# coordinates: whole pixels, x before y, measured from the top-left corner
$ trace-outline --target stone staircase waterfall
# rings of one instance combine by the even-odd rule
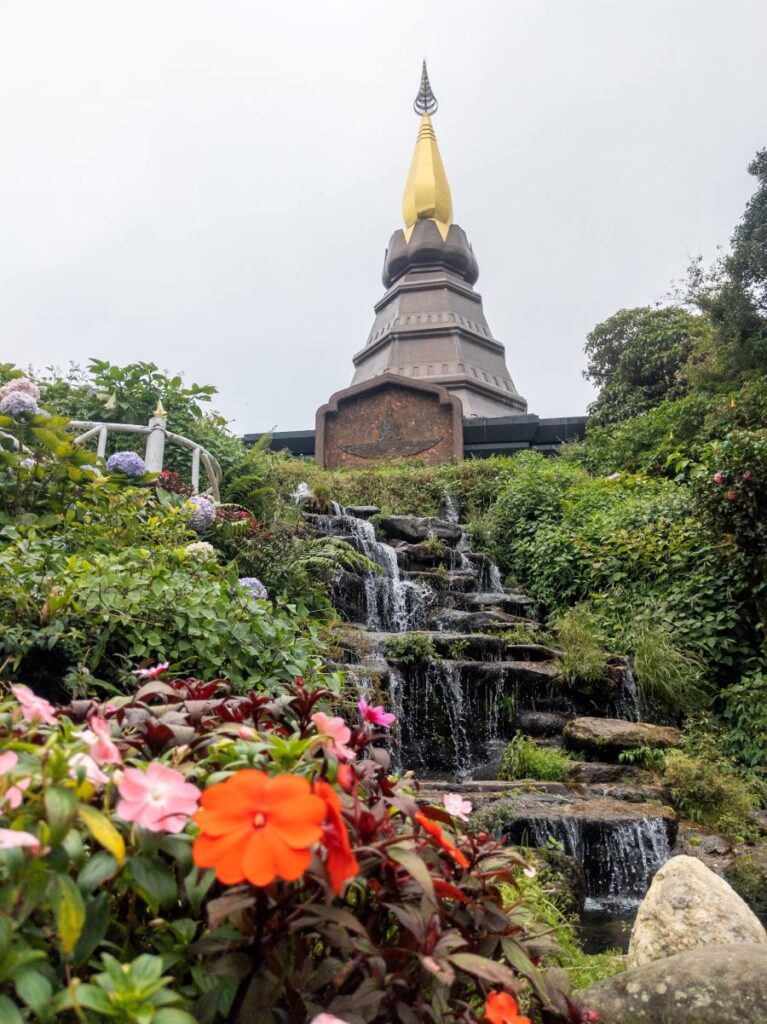
[[[629,915],[641,900],[655,871],[669,858],[676,831],[676,817],[664,804],[666,795],[646,772],[599,754],[598,746],[584,759],[572,761],[565,779],[558,783],[498,780],[500,761],[506,745],[518,731],[543,746],[562,746],[567,740],[567,726],[572,720],[641,723],[643,716],[636,682],[627,659],[611,658],[602,681],[586,683],[564,679],[560,651],[536,641],[540,628],[535,601],[527,594],[504,586],[497,566],[487,556],[473,552],[459,524],[455,504],[447,500],[444,519],[378,515],[375,507],[342,508],[335,505],[329,514],[305,511],[305,518],[317,531],[347,540],[378,568],[356,573],[338,572],[332,596],[339,615],[350,624],[342,638],[343,658],[337,665],[363,696],[387,703],[397,714],[398,725],[392,740],[393,768],[398,771],[412,770],[421,782],[422,796],[439,802],[446,791],[466,793],[474,803],[476,820],[514,844],[557,848],[577,861],[583,874],[586,915]]]

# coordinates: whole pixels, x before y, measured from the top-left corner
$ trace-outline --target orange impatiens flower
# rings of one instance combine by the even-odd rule
[[[200,809],[193,819],[202,831],[193,844],[193,861],[200,868],[213,868],[218,879],[227,884],[237,884],[246,880],[256,886],[267,886],[278,877],[288,881],[298,880],[308,866],[312,856],[310,847],[323,836],[322,824],[328,810],[325,801],[311,792],[311,786],[305,778],[287,774],[271,777],[260,771],[245,768],[223,782],[212,785],[202,793]]]
[[[514,996],[506,992],[491,991],[485,1005],[485,1016],[489,1024],[533,1024],[529,1016],[524,1016],[519,1013],[519,1006]]]
[[[424,829],[451,858],[455,863],[464,868],[469,868],[469,861],[461,851],[452,843],[448,839],[439,825],[435,822],[428,818],[422,812],[417,812],[414,817],[416,822]]]
[[[326,816],[322,841],[327,850],[327,870],[333,890],[336,894],[340,893],[346,881],[360,872],[359,864],[352,850],[347,829],[342,817],[340,800],[334,789],[326,781],[318,780],[315,784],[315,792],[324,800],[326,807]]]

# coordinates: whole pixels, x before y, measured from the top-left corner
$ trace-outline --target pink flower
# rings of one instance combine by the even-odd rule
[[[0,799],[0,806],[5,800],[11,809],[15,809],[19,807],[23,798],[23,791],[27,789],[31,781],[28,777],[20,780],[14,785],[9,787]],[[12,772],[18,763],[18,758],[15,752],[8,751],[0,755],[0,779]]]
[[[36,853],[40,851],[40,843],[36,836],[29,833],[10,829],[0,828],[0,849],[24,848],[28,848]]]
[[[147,668],[132,670],[132,674],[136,675],[138,679],[147,680],[152,680],[157,678],[169,670],[169,662],[161,663],[151,668]]]
[[[752,475],[751,471],[745,471],[742,475],[742,481],[746,481],[750,480]]]
[[[329,737],[332,742],[323,748],[328,754],[340,760],[353,760],[356,756],[355,752],[346,746],[351,737],[351,731],[342,718],[338,717],[331,718],[322,712],[317,712],[311,717],[319,733]]]
[[[349,1023],[331,1014],[326,1013],[322,1013],[315,1016],[310,1022],[310,1024],[347,1024]]]
[[[724,477],[721,472],[716,472],[712,478],[714,483],[719,485],[723,483]]]
[[[45,724],[56,724],[56,719],[52,705],[46,700],[38,696],[28,687],[22,684],[11,685],[11,691],[21,706],[23,716],[26,721],[32,722],[38,719]]]
[[[532,866],[528,866],[523,869],[523,874],[527,877],[532,879],[536,877],[538,872],[536,868]]]
[[[111,730],[106,720],[95,714],[88,722],[90,728],[83,732],[81,738],[88,744],[90,756],[98,763],[105,763],[122,764],[122,758],[119,750],[112,738]]]
[[[99,788],[107,784],[109,778],[99,767],[95,760],[88,754],[80,752],[73,755],[68,759],[69,773],[73,779],[77,779],[80,774],[84,775],[85,780],[91,783],[94,787]]]
[[[385,712],[382,706],[371,707],[363,697],[358,703],[358,707],[364,721],[385,728],[389,728],[396,722],[396,716],[392,713]]]
[[[726,500],[735,501],[738,499],[738,491],[730,490],[725,493]]]
[[[123,820],[137,823],[152,832],[178,833],[185,827],[190,816],[197,811],[201,792],[195,785],[186,782],[182,774],[157,762],[151,762],[145,772],[135,768],[126,768],[118,789],[121,799],[116,808],[116,812]]]
[[[446,793],[443,802],[445,808],[448,813],[462,821],[468,822],[468,815],[473,811],[473,806],[471,802],[462,798],[459,794],[451,793]]]

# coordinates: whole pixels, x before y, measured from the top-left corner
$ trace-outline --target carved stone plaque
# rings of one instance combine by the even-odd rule
[[[336,393],[317,413],[315,457],[324,468],[361,467],[375,462],[416,459],[432,465],[463,457],[462,414],[460,399],[449,394],[444,388],[391,374],[386,374]]]

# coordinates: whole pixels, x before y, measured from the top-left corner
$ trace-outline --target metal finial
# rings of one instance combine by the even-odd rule
[[[434,114],[438,108],[438,103],[430,84],[427,69],[426,62],[424,59],[422,69],[422,73],[420,86],[418,94],[413,104],[415,112],[420,115],[427,114]]]

